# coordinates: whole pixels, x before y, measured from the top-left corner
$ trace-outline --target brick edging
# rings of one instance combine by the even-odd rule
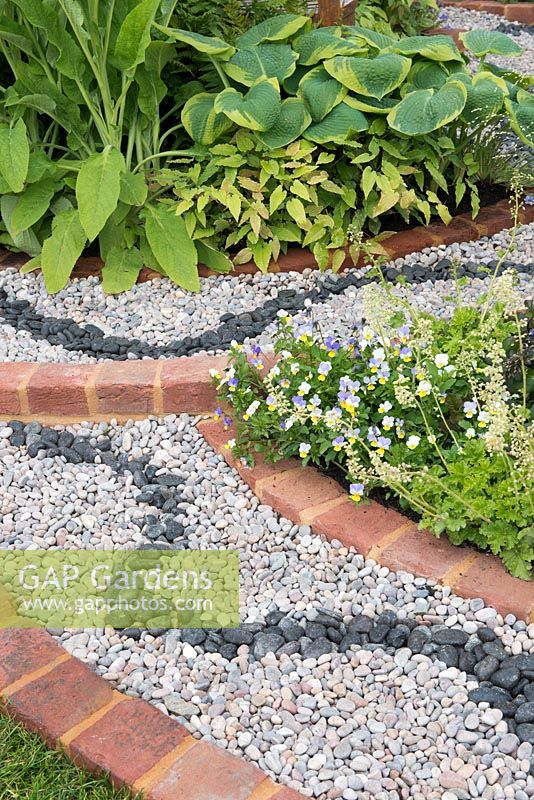
[[[482,208],[474,222],[469,213],[457,215],[448,226],[441,222],[437,222],[395,233],[389,238],[381,242],[391,261],[429,247],[464,242],[495,234],[504,229],[512,227],[513,221],[508,199],[493,204]],[[287,254],[282,254],[277,262],[269,264],[269,273],[302,272],[306,269],[318,269],[317,264],[313,255],[309,250],[298,248],[291,248]],[[72,274],[73,277],[86,277],[99,274],[103,265],[101,258],[80,258]],[[9,267],[20,269],[29,258],[23,254],[12,253],[4,248],[0,248],[0,269]],[[254,274],[259,271],[253,261],[236,267],[231,274]],[[162,278],[161,274],[145,267],[139,275],[138,283]],[[534,207],[526,206],[520,213],[520,223],[534,222]],[[199,272],[202,277],[221,275],[201,266]],[[341,268],[346,269],[354,266],[348,255]],[[365,258],[362,254],[356,267],[364,266]]]
[[[509,21],[518,22],[529,25],[534,24],[534,3],[529,2],[507,3],[495,2],[495,0],[441,0],[441,5],[449,7],[459,6],[468,10],[484,12],[502,16]]]
[[[404,515],[375,503],[356,505],[348,496],[339,483],[312,467],[303,467],[297,459],[290,459],[271,464],[258,457],[255,467],[250,468],[234,458],[230,450],[225,447],[229,434],[220,423],[211,420],[199,423],[199,429],[210,445],[224,457],[228,464],[234,467],[263,503],[267,504],[296,524],[309,524],[315,532],[330,540],[336,540],[396,572],[403,571],[434,580],[449,587],[458,595],[471,598],[480,597],[504,616],[509,613],[534,624],[534,581],[527,582],[511,576],[497,557],[482,553],[469,546],[455,546],[444,536],[438,539],[426,530],[420,530]]]
[[[46,631],[39,629],[2,629],[0,633],[0,710],[42,737],[50,747],[62,749],[75,764],[96,773],[107,773],[116,789],[126,785],[133,793],[142,792],[143,800],[257,800],[306,800],[300,793],[275,783],[257,766],[210,743],[193,738],[185,727],[144,700],[134,699],[111,688],[109,683],[63,649]]]

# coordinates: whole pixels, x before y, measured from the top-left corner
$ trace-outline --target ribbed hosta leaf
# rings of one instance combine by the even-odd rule
[[[156,26],[165,34],[176,41],[179,41],[192,47],[199,52],[212,56],[216,56],[220,59],[228,59],[236,52],[235,48],[218,37],[209,37],[189,31],[160,26]]]
[[[314,122],[318,122],[324,118],[335,106],[341,102],[347,93],[347,88],[342,85],[328,74],[322,66],[318,66],[308,72],[306,76],[302,79],[299,85],[299,92],[304,99],[310,112]]]
[[[462,75],[457,77],[467,87],[467,97],[463,115],[466,121],[481,121],[490,119],[501,110],[505,98],[508,94],[506,83],[503,79],[488,72],[479,72],[472,78]]]
[[[395,43],[396,38],[385,34],[356,25],[351,26],[343,26],[343,34],[349,38],[356,37],[363,40],[376,49],[381,50]]]
[[[391,92],[403,82],[411,68],[411,60],[396,54],[385,54],[370,58],[347,57],[339,56],[324,62],[324,66],[329,74],[349,89],[363,95],[380,99]]]
[[[448,79],[448,73],[442,66],[435,62],[423,61],[416,61],[412,66],[407,77],[407,83],[414,89],[440,89]]]
[[[503,33],[496,31],[480,29],[475,29],[460,33],[460,38],[468,50],[477,57],[483,57],[489,54],[495,54],[503,56],[519,56],[523,51],[521,47],[509,36]]]
[[[226,72],[235,81],[249,87],[261,77],[276,78],[280,83],[294,72],[297,59],[297,55],[288,44],[262,44],[257,46],[243,49],[234,54],[230,60],[223,65]]]
[[[289,14],[275,16],[262,22],[246,31],[238,37],[236,42],[239,48],[250,47],[263,42],[284,41],[302,29],[308,30],[311,26],[311,18],[301,15]]]
[[[388,47],[389,52],[401,54],[409,56],[413,55],[427,58],[436,61],[461,61],[463,64],[463,59],[452,37],[444,35],[436,35],[434,36],[414,36],[404,38]]]
[[[368,121],[362,112],[342,102],[338,105],[321,121],[310,126],[304,133],[304,138],[308,139],[319,144],[324,144],[329,142],[338,143],[342,143],[349,140],[357,133],[368,129]]]
[[[281,100],[278,81],[274,78],[260,78],[249,90],[245,95],[232,88],[227,88],[217,96],[214,106],[216,112],[224,114],[237,125],[256,131],[266,131],[274,125],[281,109]]]
[[[360,43],[351,42],[340,37],[340,28],[339,34],[333,33],[328,29],[320,29],[305,33],[297,38],[292,43],[292,47],[299,55],[299,64],[308,65],[314,65],[325,59],[333,57],[337,55],[354,55],[358,53],[365,53],[368,49]]]
[[[347,95],[344,101],[346,104],[353,108],[363,111],[371,112],[375,114],[386,115],[399,104],[399,100],[394,98],[383,98],[380,100],[370,97],[365,97],[354,95]]]
[[[407,95],[389,114],[387,120],[391,128],[405,134],[412,135],[423,135],[440,128],[458,117],[465,106],[467,95],[467,88],[459,81],[451,81],[436,91],[431,89],[415,91]]]
[[[534,98],[529,94],[521,90],[518,93],[518,97],[522,102],[516,103],[509,99],[505,100],[506,109],[509,115],[511,127],[521,140],[531,147],[534,147]]]
[[[232,128],[233,124],[229,118],[223,114],[215,111],[214,105],[217,94],[201,93],[191,97],[184,106],[181,116],[182,123],[190,137],[199,144],[209,145],[215,142],[219,136]]]
[[[269,131],[257,134],[259,138],[269,149],[275,149],[280,147],[284,147],[301,136],[311,122],[311,117],[303,100],[299,98],[289,98],[282,102],[280,114],[275,124]]]

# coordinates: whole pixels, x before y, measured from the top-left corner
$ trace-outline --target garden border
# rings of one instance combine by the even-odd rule
[[[134,793],[143,792],[143,800],[306,800],[302,794],[273,781],[257,766],[208,742],[194,738],[183,725],[144,700],[136,699],[112,689],[108,682],[62,648],[49,633],[41,629],[0,629],[0,710],[43,738],[48,746],[63,750],[76,765],[98,773],[108,773],[115,788],[126,786]]]
[[[441,5],[447,7],[460,7],[469,10],[489,13],[504,17],[507,21],[522,23],[528,25],[534,25],[534,4],[531,2],[507,3],[496,2],[495,0],[440,0]]]
[[[393,260],[430,247],[465,242],[496,234],[501,230],[512,227],[513,221],[509,200],[504,199],[480,209],[475,221],[468,212],[454,216],[449,226],[442,222],[437,222],[394,233],[391,237],[381,243],[388,253],[389,259]],[[271,263],[268,272],[273,273],[302,272],[306,269],[319,269],[314,257],[310,250],[292,247],[287,254],[282,254],[277,262]],[[78,260],[71,277],[85,277],[100,274],[103,264],[99,257],[85,257]],[[0,247],[0,269],[11,268],[19,269],[29,260],[29,256],[18,253],[13,253],[5,248]],[[252,261],[246,264],[236,266],[231,274],[254,274],[260,271]],[[141,283],[154,279],[162,279],[162,275],[149,268],[142,268],[137,283]],[[520,210],[519,220],[523,225],[534,221],[534,206],[527,206]],[[220,273],[214,272],[201,265],[198,273],[203,277],[214,276],[221,277]],[[351,259],[347,256],[341,268],[342,270],[354,267]],[[362,254],[356,267],[364,266],[365,258]]]

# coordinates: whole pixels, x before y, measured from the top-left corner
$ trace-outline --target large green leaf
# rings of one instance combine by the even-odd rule
[[[124,167],[124,159],[121,153],[115,148],[107,146],[102,152],[91,156],[83,163],[76,181],[76,195],[80,221],[89,241],[94,241],[117,206],[120,192],[120,177]]]
[[[308,72],[299,85],[299,93],[304,99],[310,112],[314,122],[318,122],[324,118],[331,110],[343,100],[347,93],[348,89],[330,76],[322,66],[318,66]]]
[[[53,221],[51,236],[44,242],[41,255],[41,266],[46,288],[50,293],[54,293],[62,289],[67,284],[69,277],[76,262],[82,253],[86,242],[86,237],[79,218],[78,213],[75,208],[58,214]]]
[[[41,245],[34,232],[30,228],[20,233],[16,234],[12,227],[12,220],[13,214],[20,202],[21,196],[7,194],[3,194],[0,198],[0,206],[1,216],[6,229],[12,241],[10,243],[22,252],[35,256],[41,252]]]
[[[465,105],[467,96],[467,90],[463,83],[457,80],[449,82],[437,91],[431,89],[415,91],[409,94],[389,113],[387,120],[391,128],[405,134],[412,135],[423,135],[440,128],[457,118],[461,113]]]
[[[407,76],[407,84],[410,84],[411,90],[418,89],[440,89],[448,79],[448,73],[441,65],[436,62],[423,60],[414,62]]]
[[[143,62],[145,52],[151,41],[151,29],[154,18],[159,5],[159,0],[143,0],[127,14],[119,31],[115,45],[115,58],[120,69],[127,71],[134,69],[137,65]]]
[[[181,119],[188,134],[196,143],[204,145],[211,145],[224,133],[233,127],[231,120],[223,114],[215,111],[214,105],[217,94],[200,93],[189,99],[182,110]]]
[[[476,74],[472,78],[462,75],[456,76],[467,88],[467,98],[462,117],[468,122],[491,120],[501,109],[505,98],[508,94],[507,86],[505,81],[489,72],[482,71]]]
[[[0,40],[17,48],[28,55],[33,55],[34,51],[33,42],[28,38],[27,33],[24,27],[13,21],[3,18],[0,22]]]
[[[393,44],[388,47],[388,52],[396,53],[408,56],[418,56],[427,58],[436,61],[461,61],[463,64],[463,59],[452,37],[444,35],[435,35],[431,36],[413,36],[404,38]]]
[[[159,115],[159,106],[167,92],[167,87],[161,77],[161,73],[164,67],[171,59],[175,52],[175,46],[171,43],[152,41],[146,50],[143,64],[139,65],[134,77],[139,87],[139,91],[137,100],[139,108],[150,120]]]
[[[311,26],[311,18],[302,15],[290,14],[285,14],[272,17],[262,22],[246,31],[238,37],[236,43],[239,48],[244,48],[253,46],[264,42],[283,41],[289,38],[301,29],[309,29]]]
[[[193,242],[187,231],[186,226],[182,218],[176,215],[174,209],[163,206],[146,206],[146,236],[152,252],[158,263],[168,277],[183,288],[192,291],[198,291],[200,287],[197,264],[198,260],[197,251]]]
[[[127,205],[136,206],[142,206],[146,200],[148,192],[145,176],[140,173],[135,173],[127,172],[120,175],[120,189],[119,200]]]
[[[261,77],[276,78],[280,83],[295,71],[297,55],[288,44],[262,44],[257,46],[243,49],[234,54],[229,61],[224,63],[223,67],[227,74],[234,80],[249,87]]]
[[[24,121],[20,118],[12,127],[0,123],[0,173],[13,192],[17,193],[22,191],[27,175],[29,163],[29,145],[26,128]]]
[[[227,273],[233,270],[233,264],[230,258],[225,254],[217,250],[210,245],[201,240],[195,240],[195,248],[196,246],[199,261],[211,270],[221,273]]]
[[[52,46],[47,49],[47,61],[63,75],[73,79],[82,79],[85,67],[85,58],[81,49],[63,21],[53,7],[54,3],[45,3],[40,0],[13,0],[13,3],[19,7],[23,15],[24,20],[29,26],[42,29],[45,33],[47,42]],[[84,31],[85,37],[88,34]]]
[[[350,26],[343,26],[343,32],[349,39],[354,38],[365,41],[366,43],[379,50],[382,50],[391,45],[396,41],[396,37],[388,35],[356,25]]]
[[[192,47],[198,51],[209,56],[215,56],[219,59],[226,60],[232,56],[236,51],[235,47],[230,45],[218,37],[208,37],[204,35],[184,30],[156,26],[163,32],[175,41],[179,41]]]
[[[324,62],[324,67],[330,75],[348,88],[362,95],[380,99],[390,93],[404,81],[411,67],[411,60],[400,55],[390,53],[370,58],[347,57],[339,56]]]
[[[517,103],[507,98],[505,104],[510,120],[510,124],[515,133],[519,136],[520,139],[531,147],[534,147],[534,100],[529,94],[530,101],[525,100],[521,103]],[[520,93],[519,97],[523,97]]]
[[[371,112],[375,114],[386,115],[399,104],[399,100],[397,99],[385,97],[380,100],[370,97],[366,97],[351,95],[347,95],[344,102],[351,107],[359,110]]]
[[[214,108],[217,113],[223,113],[237,125],[256,131],[266,131],[274,125],[281,109],[281,100],[278,81],[274,78],[260,78],[249,90],[244,96],[234,88],[227,88],[216,97]]]
[[[30,184],[20,196],[17,204],[13,211],[11,222],[12,229],[15,236],[28,229],[42,218],[49,208],[51,200],[57,188],[57,183],[53,180],[49,178],[44,178],[34,183]]]
[[[368,123],[366,118],[362,112],[342,102],[338,105],[321,121],[310,126],[303,134],[304,138],[308,139],[319,144],[323,144],[331,142],[336,143],[343,143],[353,138],[354,134],[368,129]]]
[[[507,82],[518,88],[527,89],[534,85],[534,76],[520,73],[504,68],[499,67],[493,64],[485,63],[484,67],[485,71],[489,71],[494,74],[502,78]]]
[[[479,28],[460,33],[460,38],[464,44],[467,50],[477,57],[482,58],[489,54],[495,54],[503,56],[518,56],[522,54],[523,50],[511,37],[503,33],[496,31]]]
[[[129,249],[124,247],[114,246],[108,251],[105,265],[102,270],[102,287],[105,293],[110,294],[119,293],[131,289],[135,284],[140,272],[143,267],[143,259],[140,250],[134,247]]]
[[[274,149],[286,146],[296,139],[300,137],[303,132],[309,125],[311,121],[311,117],[303,100],[299,98],[289,98],[282,102],[280,114],[275,124],[269,131],[258,134],[258,138],[269,148]]]
[[[337,55],[344,55],[348,56],[360,53],[365,53],[368,49],[356,43],[345,40],[340,37],[340,28],[337,35],[329,30],[319,28],[310,32],[305,33],[298,37],[293,41],[291,46],[299,55],[299,64],[306,65],[313,65],[324,59],[333,57]]]

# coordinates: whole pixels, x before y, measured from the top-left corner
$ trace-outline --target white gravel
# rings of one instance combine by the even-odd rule
[[[161,639],[144,633],[139,643],[108,630],[89,630],[59,635],[62,644],[120,690],[146,699],[166,713],[177,713],[192,733],[257,763],[275,779],[320,800],[391,800],[398,798],[454,800],[473,797],[522,800],[534,796],[534,779],[529,773],[532,747],[510,734],[500,712],[470,703],[466,692],[476,684],[467,682],[466,674],[404,648],[392,656],[380,648],[309,658],[268,655],[254,663],[244,645],[232,661],[179,641],[172,633]],[[293,612],[295,619],[313,618],[315,607],[338,611],[347,619],[358,613],[378,614],[388,609],[429,622],[461,627],[472,634],[481,622],[493,628],[510,653],[534,652],[534,627],[509,616],[504,619],[478,599],[466,600],[452,595],[451,590],[404,573],[394,573],[335,542],[329,543],[312,534],[309,527],[294,525],[263,504],[199,435],[194,420],[186,415],[119,424],[70,426],[72,433],[88,432],[93,441],[104,432],[133,459],[148,454],[153,465],[187,475],[185,494],[189,501],[185,518],[191,548],[237,548],[241,558],[241,604],[243,621],[252,622],[274,608]],[[0,422],[0,503],[1,509],[0,546],[132,547],[143,538],[135,518],[137,489],[125,478],[113,478],[102,465],[83,463],[72,468],[61,459],[32,458],[6,441],[10,429]],[[69,519],[52,532],[56,520]],[[76,520],[76,527],[70,531],[68,520]]]

